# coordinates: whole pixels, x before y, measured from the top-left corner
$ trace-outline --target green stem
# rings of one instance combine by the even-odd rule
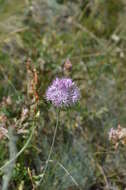
[[[5,168],[16,160],[22,153],[27,147],[29,144],[32,138],[35,128],[35,126],[33,126],[32,129],[31,133],[28,139],[23,147],[16,155],[17,156],[15,156],[10,160],[5,163],[0,169],[1,172],[4,168]]]
[[[49,162],[52,154],[55,141],[57,131],[58,127],[59,119],[59,110],[57,110],[56,123],[56,124],[55,128],[52,142],[48,157],[46,163],[42,176],[40,180],[37,185],[38,187],[42,182],[44,177],[47,169],[48,167]]]

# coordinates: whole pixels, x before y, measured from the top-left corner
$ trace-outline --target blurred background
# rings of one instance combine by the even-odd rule
[[[119,146],[116,150],[109,141],[109,132],[112,127],[117,128],[118,124],[125,128],[126,126],[126,0],[19,0],[0,0],[0,166],[4,165],[11,155],[11,146],[15,154],[25,145],[31,133],[32,126],[36,126],[35,130],[29,145],[27,147],[17,159],[15,164],[11,168],[8,190],[34,190],[38,189],[43,190],[100,190],[104,189],[115,190],[125,190],[126,186],[126,146]],[[74,108],[60,110],[60,122],[53,152],[47,171],[41,185],[37,188],[37,183],[41,177],[49,152],[56,122],[56,109],[45,101],[45,91],[56,76],[61,77],[63,76],[72,78],[81,90],[81,98],[78,104]],[[1,190],[4,179],[8,172],[4,171],[0,171],[0,188]],[[13,129],[13,134],[9,133],[9,128]]]

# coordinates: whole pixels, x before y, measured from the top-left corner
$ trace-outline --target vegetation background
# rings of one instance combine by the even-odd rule
[[[126,147],[122,146],[115,150],[108,138],[110,128],[117,128],[118,124],[126,128],[126,0],[0,0],[0,129],[0,166],[2,167],[8,160],[13,158],[24,146],[25,150],[9,165],[2,170],[0,168],[0,189],[5,190],[29,190],[33,189],[48,190],[99,190],[103,189],[118,190],[124,190],[126,186]],[[65,76],[70,77],[76,82],[80,89],[81,93],[81,99],[78,105],[73,108],[60,111],[60,123],[53,152],[48,168],[41,185],[37,188],[37,184],[40,179],[47,159],[52,141],[53,133],[56,121],[56,112],[55,108],[48,104],[45,99],[45,92],[50,83],[57,76]],[[72,69],[68,71],[64,69],[64,62],[72,63]],[[3,187],[8,179],[8,184]]]

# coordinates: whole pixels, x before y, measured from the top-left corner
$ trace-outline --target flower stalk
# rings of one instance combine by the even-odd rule
[[[52,154],[55,142],[57,132],[59,121],[59,115],[60,111],[61,110],[57,109],[56,114],[56,124],[55,128],[52,142],[48,157],[46,163],[42,176],[40,180],[37,185],[38,187],[42,182],[44,177],[47,170],[50,159]]]

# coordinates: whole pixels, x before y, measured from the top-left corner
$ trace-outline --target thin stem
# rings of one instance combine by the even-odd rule
[[[40,185],[43,180],[44,177],[47,169],[48,167],[49,162],[52,154],[55,141],[57,131],[58,127],[59,119],[59,110],[57,110],[56,123],[56,124],[55,128],[52,142],[48,157],[46,163],[42,176],[40,180],[37,185],[38,187]]]
[[[63,165],[64,164],[62,164],[58,161],[53,160],[49,160],[50,163],[54,163],[59,165],[59,168],[60,166],[71,179],[74,184],[76,185],[79,190],[81,190],[81,187],[80,189],[79,185],[75,179],[70,173]],[[42,174],[39,175],[39,176],[36,177],[40,177],[44,175]]]
[[[80,190],[79,185],[74,178],[66,168],[59,162],[58,163],[58,164],[66,173],[71,179],[74,184],[75,184]]]
[[[33,126],[32,129],[31,133],[28,139],[23,147],[16,155],[17,156],[14,156],[11,160],[6,162],[0,169],[0,171],[1,171],[13,162],[16,160],[14,159],[17,159],[27,147],[29,144],[32,138],[35,128],[35,126]]]

